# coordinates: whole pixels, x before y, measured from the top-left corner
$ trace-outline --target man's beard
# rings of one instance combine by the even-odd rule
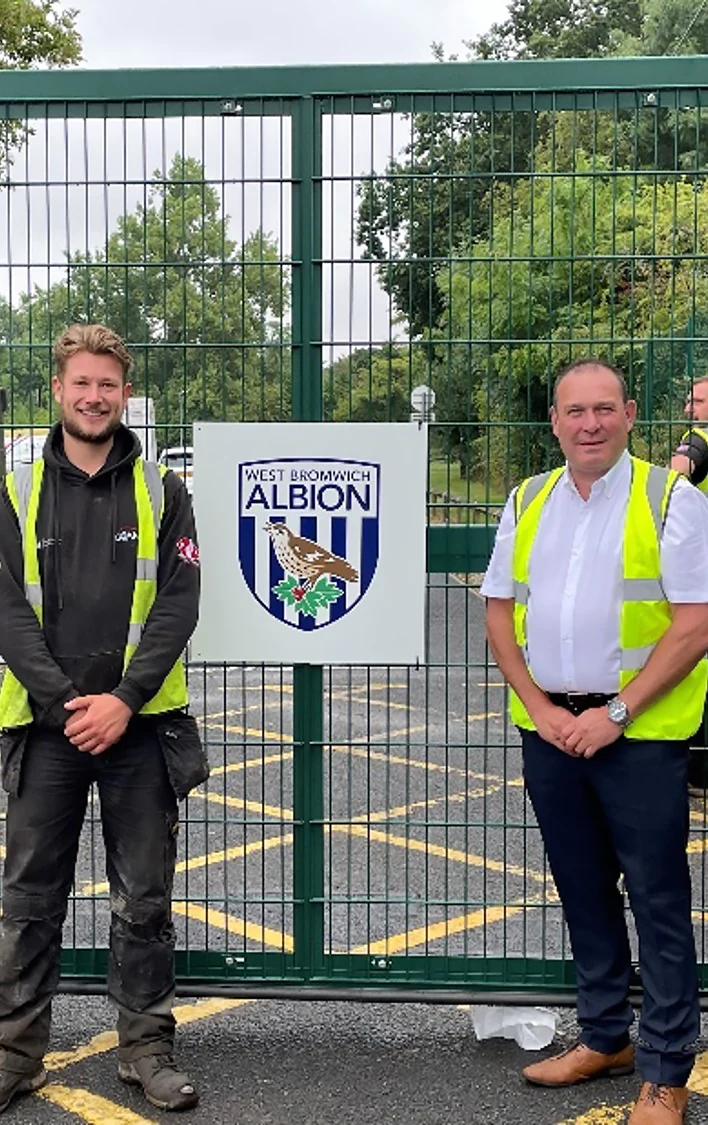
[[[75,439],[81,441],[91,444],[103,444],[110,440],[121,425],[120,418],[111,419],[101,431],[90,431],[82,429],[79,423],[72,418],[62,417],[62,425],[64,430]]]

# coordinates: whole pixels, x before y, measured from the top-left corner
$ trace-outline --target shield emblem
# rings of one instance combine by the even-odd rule
[[[366,594],[374,578],[379,552],[380,465],[369,462],[323,458],[280,458],[239,463],[239,562],[247,587],[268,613],[291,627],[309,631],[331,625],[353,610]]]

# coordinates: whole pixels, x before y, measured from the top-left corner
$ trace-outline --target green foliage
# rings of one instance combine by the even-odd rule
[[[78,64],[81,60],[82,41],[76,25],[77,10],[59,8],[60,0],[0,0],[0,69],[22,69],[62,67]],[[29,131],[21,121],[0,121],[0,167],[9,161],[12,150],[23,142]]]
[[[409,419],[411,390],[416,386],[429,381],[428,349],[420,345],[407,347],[391,344],[378,349],[358,349],[334,362],[324,373],[325,419],[336,421],[400,421]]]
[[[167,177],[154,174],[146,204],[120,218],[104,249],[71,256],[63,280],[23,296],[4,330],[0,305],[0,355],[10,372],[15,400],[47,406],[51,341],[67,324],[76,321],[106,322],[128,340],[135,358],[134,390],[155,398],[158,424],[175,427],[164,435],[165,444],[179,444],[181,437],[178,427],[194,419],[279,420],[290,416],[289,341],[288,317],[290,294],[287,268],[281,261],[276,240],[261,231],[251,234],[240,248],[229,235],[229,217],[222,214],[217,191],[205,181],[203,168],[196,159],[175,157]],[[2,357],[2,339],[13,341],[12,356]]]
[[[656,412],[673,410],[676,388],[663,376],[671,367],[675,384],[686,365],[665,361],[658,342],[654,389],[646,377],[646,341],[679,336],[706,306],[704,273],[700,258],[705,218],[702,188],[708,161],[708,121],[693,105],[678,109],[640,100],[630,108],[600,100],[591,108],[514,110],[481,95],[478,110],[412,113],[408,141],[381,174],[371,174],[360,186],[357,235],[363,257],[376,261],[378,278],[417,346],[437,345],[427,353],[428,381],[436,390],[442,452],[457,459],[462,476],[477,478],[491,458],[498,478],[513,465],[529,470],[556,454],[548,432],[549,374],[560,361],[591,348],[613,353],[616,363],[629,363],[646,411]],[[507,17],[466,45],[471,59],[590,57],[627,54],[708,53],[708,10],[688,0],[509,0]],[[434,45],[435,57],[444,59],[443,45]]]
[[[565,362],[588,352],[603,354],[629,374],[633,391],[648,408],[646,360],[648,340],[681,332],[695,308],[708,308],[708,197],[689,182],[668,183],[638,182],[634,175],[613,175],[608,161],[576,152],[575,175],[540,176],[497,191],[493,235],[461,249],[451,269],[441,269],[437,281],[446,301],[439,334],[453,343],[440,344],[451,382],[468,390],[481,421],[492,426],[478,463],[490,461],[492,475],[506,472],[511,462],[517,474],[542,468],[553,454],[547,427],[553,373]],[[662,393],[675,399],[676,392],[666,385]]]
[[[641,22],[642,0],[510,0],[507,19],[492,24],[488,32],[465,44],[473,57],[484,59],[597,57],[610,53],[619,35],[634,33]]]
[[[296,606],[299,613],[316,618],[320,609],[325,609],[336,600],[343,596],[343,591],[332,582],[327,575],[322,575],[313,586],[303,587],[297,578],[289,577],[283,580],[273,587],[273,591],[279,599],[289,606]]]
[[[27,69],[39,66],[47,67],[76,65],[81,59],[81,38],[76,26],[77,10],[59,8],[60,0],[0,0],[0,69]]]

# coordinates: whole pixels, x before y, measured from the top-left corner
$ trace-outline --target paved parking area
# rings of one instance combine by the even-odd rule
[[[321,911],[324,952],[347,972],[362,965],[347,958],[366,954],[369,975],[385,986],[395,965],[481,965],[542,956],[552,962],[567,955],[560,911],[522,783],[518,746],[504,716],[503,686],[484,649],[481,602],[472,587],[453,578],[431,590],[427,668],[339,668],[326,675],[322,808],[325,885]],[[453,1006],[215,1000],[182,1003],[181,1049],[205,1094],[193,1119],[230,1125],[365,1122],[493,1122],[547,1125],[607,1125],[624,1120],[638,1083],[632,1078],[569,1091],[531,1091],[518,1076],[529,1056],[511,1042],[476,1043],[469,1012]],[[293,819],[293,691],[290,671],[257,667],[197,672],[193,677],[194,710],[201,716],[213,769],[211,780],[183,806],[175,911],[180,947],[226,978],[252,954],[290,955],[294,950]],[[160,1118],[115,1078],[113,1018],[105,999],[60,997],[56,1004],[50,1086],[11,1111],[7,1120],[135,1123]],[[65,934],[66,946],[84,950],[107,944],[108,912],[98,811],[94,805],[82,839],[74,900]],[[696,937],[704,956],[706,812],[694,802],[690,851],[694,879]],[[708,1058],[697,1067],[691,1120],[708,1122]],[[563,1014],[560,1043],[573,1039],[572,1015]]]
[[[200,1106],[178,1119],[213,1125],[530,1125],[622,1125],[639,1085],[636,1077],[602,1081],[572,1090],[541,1090],[525,1085],[518,1072],[533,1056],[510,1042],[498,1040],[476,1043],[469,1012],[456,1007],[266,1001],[244,1002],[208,999],[180,1006],[179,1051],[203,1094]],[[31,1125],[67,1125],[76,1120],[96,1125],[143,1125],[168,1119],[117,1080],[111,1009],[105,1000],[61,997],[56,1001],[49,1083],[38,1095],[15,1101],[3,1120]],[[708,1124],[708,1055],[696,1067],[687,1125]],[[564,1012],[557,1041],[562,1046],[571,1041],[575,1030],[572,1014]]]

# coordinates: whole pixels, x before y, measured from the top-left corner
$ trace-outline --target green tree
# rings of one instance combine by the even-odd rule
[[[632,388],[648,417],[647,350],[648,342],[681,334],[696,309],[708,309],[708,197],[688,182],[636,185],[634,175],[613,175],[610,163],[578,152],[574,174],[520,181],[513,189],[498,189],[493,235],[463,249],[451,270],[441,270],[437,279],[446,304],[438,334],[446,341],[438,347],[448,382],[469,392],[485,434],[476,450],[476,465],[485,466],[499,479],[511,470],[512,478],[544,466],[552,452],[547,423],[553,372],[562,364],[587,352],[600,352],[628,372]],[[664,364],[664,384],[651,390],[667,404],[682,397],[685,363]],[[651,433],[639,430],[638,448],[647,448]]]
[[[634,35],[641,24],[643,13],[642,0],[510,0],[506,19],[494,23],[488,31],[475,39],[464,42],[472,58],[487,59],[562,58],[599,57],[612,53],[623,36]]]
[[[441,110],[410,115],[409,140],[383,171],[363,178],[360,188],[356,233],[363,257],[378,263],[377,277],[415,338],[435,328],[441,312],[440,297],[433,280],[441,259],[449,258],[457,245],[488,236],[494,222],[494,190],[521,175],[532,174],[539,149],[552,143],[556,168],[571,167],[576,149],[613,154],[616,166],[669,174],[681,170],[702,177],[708,164],[708,124],[697,110],[646,105],[643,109],[596,109],[589,112],[491,109],[463,112]],[[507,17],[477,39],[466,42],[469,59],[582,57],[668,53],[679,48],[686,53],[708,53],[708,5],[696,12],[693,0],[510,0]],[[440,44],[434,47],[436,58],[445,58]]]
[[[74,9],[61,7],[61,0],[0,0],[0,69],[22,69],[64,67],[78,64],[81,60],[82,42],[76,23],[78,12]],[[22,143],[28,131],[24,123],[13,121],[1,121],[0,126],[0,166],[9,159],[12,149]]]
[[[404,347],[391,344],[377,349],[360,348],[334,362],[324,373],[325,419],[333,421],[400,421],[409,419],[411,408],[411,390],[428,379],[428,365],[422,347]]]
[[[61,8],[59,0],[0,0],[0,69],[28,69],[36,67],[63,67],[77,64],[81,59],[81,37],[76,26],[77,10]]]
[[[290,412],[288,266],[282,262],[276,240],[264,232],[255,232],[239,247],[229,234],[229,218],[221,213],[219,194],[206,180],[199,161],[177,156],[166,177],[154,174],[147,203],[120,219],[104,250],[70,256],[64,280],[24,295],[12,313],[12,344],[12,389],[19,402],[47,407],[51,341],[68,322],[87,320],[107,322],[129,341],[135,358],[134,389],[155,399],[158,424],[166,427],[165,444],[177,443],[182,425],[195,419],[270,420],[287,417]]]

